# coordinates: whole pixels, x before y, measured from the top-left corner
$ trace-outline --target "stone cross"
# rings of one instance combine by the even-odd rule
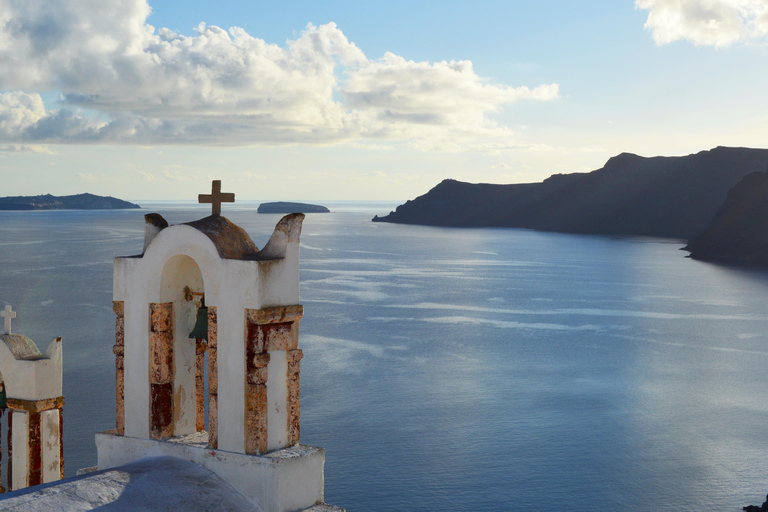
[[[235,202],[235,193],[221,193],[221,180],[212,180],[212,192],[210,195],[204,194],[199,194],[199,203],[212,203],[212,215],[221,215],[221,202]]]
[[[12,311],[12,305],[7,305],[4,311],[0,312],[0,316],[5,319],[5,327],[4,334],[11,334],[11,320],[16,317],[16,312]]]

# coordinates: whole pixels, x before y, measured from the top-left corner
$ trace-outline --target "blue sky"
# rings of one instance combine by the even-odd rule
[[[346,199],[407,199],[420,195],[445,178],[498,183],[539,181],[554,173],[588,171],[601,167],[610,156],[626,151],[648,156],[688,154],[720,145],[766,147],[768,0],[715,0],[403,2],[207,2],[171,0],[68,0],[52,4],[39,0],[0,0],[0,174],[4,177],[0,195],[95,193],[134,199],[192,199],[216,178],[241,199],[327,200]]]

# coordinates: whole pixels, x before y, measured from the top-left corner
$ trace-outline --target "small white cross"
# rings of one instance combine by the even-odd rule
[[[16,317],[16,312],[12,311],[12,305],[7,305],[4,311],[0,312],[0,316],[5,319],[5,334],[11,334],[11,320]]]

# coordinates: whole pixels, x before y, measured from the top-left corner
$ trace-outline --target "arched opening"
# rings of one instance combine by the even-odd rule
[[[201,271],[194,259],[186,255],[175,255],[167,261],[162,272],[160,286],[160,303],[151,305],[150,347],[151,437],[159,439],[174,436],[185,436],[205,429],[205,411],[199,407],[205,403],[205,379],[204,370],[206,346],[204,341],[189,338],[196,322],[198,311],[204,303],[204,283]]]

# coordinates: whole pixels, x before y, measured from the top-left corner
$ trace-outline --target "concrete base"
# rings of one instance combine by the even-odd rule
[[[168,456],[195,462],[215,473],[255,503],[262,512],[293,512],[323,503],[325,449],[299,445],[258,456],[242,454],[207,448],[207,434],[203,432],[162,441],[121,436],[111,431],[96,434],[99,470],[117,467],[148,457]]]

